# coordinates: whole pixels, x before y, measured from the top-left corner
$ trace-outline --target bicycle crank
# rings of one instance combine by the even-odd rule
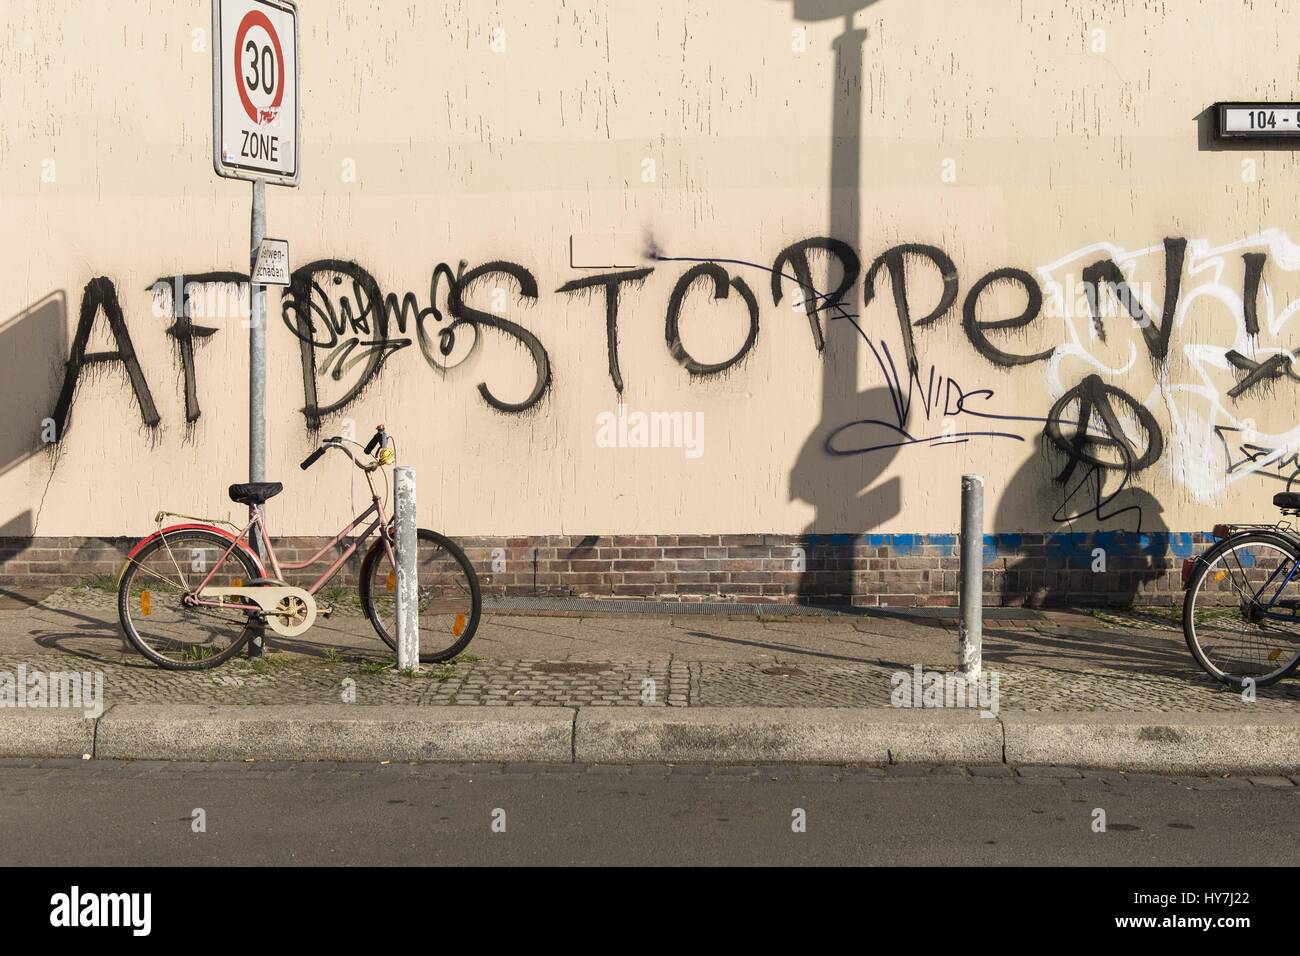
[[[317,615],[317,607],[313,596],[306,589],[285,585],[265,585],[252,587],[211,587],[203,589],[198,596],[202,600],[214,599],[223,602],[230,597],[239,597],[255,603],[265,614],[268,626],[277,634],[287,637],[299,636],[311,627]]]

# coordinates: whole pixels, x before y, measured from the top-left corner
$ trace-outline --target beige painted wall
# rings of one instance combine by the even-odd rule
[[[362,439],[382,420],[419,474],[422,521],[456,534],[955,530],[961,472],[987,475],[991,531],[1063,529],[1052,517],[1083,512],[1074,530],[1098,527],[1086,489],[1063,505],[1063,455],[1041,451],[1042,421],[1059,397],[1093,372],[1152,411],[1164,443],[1159,460],[1132,477],[1106,472],[1102,527],[1151,529],[1200,530],[1221,519],[1264,519],[1292,466],[1299,381],[1228,396],[1236,380],[1222,356],[1232,347],[1261,359],[1297,343],[1293,311],[1300,302],[1296,164],[1290,152],[1199,150],[1197,115],[1216,100],[1296,96],[1292,11],[1283,2],[877,1],[855,15],[862,39],[861,144],[833,142],[837,101],[843,128],[855,82],[837,69],[832,44],[845,27],[815,0],[628,3],[590,0],[436,3],[301,0],[302,187],[269,189],[270,235],[289,239],[295,266],[323,257],[357,261],[390,293],[414,292],[423,307],[436,263],[516,261],[537,277],[539,300],[523,308],[510,282],[488,280],[471,299],[519,323],[536,333],[552,360],[553,385],[537,408],[514,416],[489,409],[475,388],[483,380],[506,401],[528,394],[533,363],[504,336],[490,330],[462,364],[437,373],[413,346],[396,352],[361,399],[323,427],[331,435],[350,417]],[[246,473],[247,332],[229,315],[196,351],[201,420],[187,429],[169,295],[149,291],[157,276],[245,267],[250,187],[212,174],[207,2],[6,0],[1,28],[0,129],[0,389],[0,525],[8,535],[140,534],[161,506],[192,514],[233,514],[223,489]],[[991,394],[966,407],[1025,421],[952,415],[948,433],[991,430],[1016,436],[940,445],[945,415],[913,407],[905,426],[918,444],[860,455],[825,455],[826,430],[859,418],[888,418],[893,406],[871,351],[844,319],[833,323],[824,361],[802,312],[773,304],[766,269],[788,244],[833,230],[869,262],[898,242],[934,244],[957,264],[961,293],[950,313],[915,333],[922,391],[933,374]],[[744,362],[720,376],[694,380],[666,348],[664,326],[669,294],[689,263],[625,261],[651,241],[667,256],[732,258],[760,304],[761,332]],[[284,533],[327,531],[364,489],[338,461],[303,474],[296,464],[310,449],[298,348],[270,294],[270,474],[289,486],[272,513]],[[603,297],[556,293],[563,282],[608,270],[573,267],[570,249],[617,233],[609,264],[656,266],[644,285],[624,291],[618,332],[625,402],[631,410],[703,413],[704,451],[599,447],[597,417],[620,403],[606,370]],[[41,448],[87,281],[112,279],[162,423],[146,429],[119,365],[86,372],[57,455]],[[1083,267],[1110,255],[1127,271],[1158,319],[1164,290],[1164,237],[1190,240],[1168,362],[1152,365],[1140,330],[1121,313],[1097,340],[1077,301]],[[1057,347],[1052,360],[1005,370],[978,353],[962,330],[961,303],[981,275],[1011,265],[1034,273],[1049,295],[1044,313],[1023,333],[998,333],[1000,348],[1027,353]],[[714,304],[700,285],[683,310],[683,342],[700,361],[723,360],[743,342],[748,323],[738,297]],[[860,276],[849,299],[871,344],[901,357],[899,321],[884,276],[864,309]],[[1266,252],[1257,343],[1245,339],[1242,253]],[[908,272],[918,316],[937,300],[938,286],[918,262]],[[1016,315],[1024,298],[1000,293],[983,302],[982,318]],[[321,384],[322,398],[343,393],[356,370]],[[91,351],[111,347],[101,321]]]

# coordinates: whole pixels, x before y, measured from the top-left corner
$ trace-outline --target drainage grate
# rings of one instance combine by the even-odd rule
[[[779,676],[783,677],[796,676],[806,676],[806,672],[793,665],[772,665],[761,669],[761,673],[771,676]]]
[[[602,674],[612,669],[609,665],[581,662],[567,662],[543,662],[531,665],[531,670],[538,673],[549,674]]]

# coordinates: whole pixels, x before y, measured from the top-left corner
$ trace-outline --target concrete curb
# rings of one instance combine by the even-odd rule
[[[214,761],[256,758],[269,760],[410,761],[571,761],[574,712],[571,708],[451,707],[320,705],[145,705],[118,705],[99,720],[94,754],[97,758]]]
[[[34,757],[214,761],[247,759],[280,760],[642,763],[646,762],[934,764],[1059,765],[1173,773],[1292,773],[1300,769],[1300,714],[1116,713],[1029,713],[1004,711],[994,720],[971,710],[816,708],[701,708],[437,707],[433,706],[118,704],[93,721],[73,710],[0,709],[0,757]]]
[[[996,720],[979,717],[975,711],[826,708],[737,708],[639,709],[581,708],[575,724],[574,760],[598,763],[693,762],[914,763],[996,764],[1002,762],[1002,731]]]
[[[42,757],[79,758],[94,752],[96,720],[85,716],[82,711],[71,709],[51,709],[7,708],[0,711],[0,757]]]
[[[1300,714],[1042,713],[1002,713],[1007,764],[1052,764],[1082,767],[1131,769],[1171,773],[1198,772],[1276,773],[1300,769]]]

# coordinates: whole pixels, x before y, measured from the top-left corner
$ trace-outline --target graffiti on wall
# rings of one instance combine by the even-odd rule
[[[848,456],[980,440],[1024,442],[1027,424],[1061,463],[1055,479],[1067,491],[1057,520],[1114,514],[1111,504],[1136,475],[1156,469],[1205,502],[1239,479],[1253,476],[1290,486],[1300,473],[1300,425],[1275,411],[1277,392],[1300,384],[1286,328],[1300,301],[1275,298],[1269,270],[1300,271],[1300,249],[1277,229],[1222,245],[1177,236],[1138,250],[1094,242],[1031,270],[1008,266],[987,271],[964,288],[959,266],[943,248],[922,243],[899,244],[876,255],[865,268],[858,250],[832,237],[809,237],[780,250],[770,264],[720,257],[673,257],[652,248],[648,267],[578,277],[558,285],[555,295],[602,314],[610,386],[621,395],[629,371],[619,349],[619,326],[631,303],[644,314],[639,289],[655,270],[679,269],[662,316],[666,349],[692,380],[738,370],[760,339],[760,288],[776,307],[785,302],[807,322],[811,354],[825,354],[828,323],[850,322],[865,344],[864,353],[890,394],[891,415],[838,422],[824,444],[827,455]],[[541,404],[554,383],[544,335],[506,317],[539,302],[539,281],[525,265],[501,259],[478,265],[437,263],[425,291],[386,292],[364,265],[328,257],[299,266],[282,298],[280,322],[298,343],[306,425],[312,431],[359,400],[397,354],[411,348],[432,371],[446,375],[493,339],[521,350],[532,369],[522,398],[507,400],[487,364],[475,389],[486,406],[505,415],[529,412]],[[78,321],[53,417],[60,438],[66,430],[79,382],[96,366],[121,366],[144,425],[155,429],[162,419],[136,353],[114,281],[96,276],[84,286]],[[194,295],[211,286],[248,290],[243,276],[227,270],[158,278],[150,287],[169,306],[187,425],[202,417],[198,396],[201,348],[220,328],[195,321]],[[996,370],[1040,368],[1047,393],[1039,413],[1011,406],[990,387],[957,381],[926,355],[924,334],[952,322],[971,349]],[[688,298],[744,315],[745,337],[733,353],[719,361],[700,362],[683,340],[680,322]],[[101,321],[115,345],[111,351],[88,352],[91,333]],[[887,302],[893,320],[864,322],[865,309]],[[1003,314],[990,304],[1009,298],[1024,303]],[[1211,310],[1211,320],[1189,323],[1192,308]]]

